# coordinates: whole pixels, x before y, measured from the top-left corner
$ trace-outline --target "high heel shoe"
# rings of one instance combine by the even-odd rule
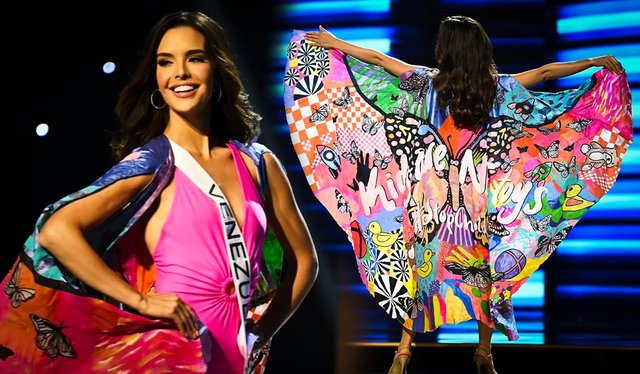
[[[389,370],[388,374],[407,374],[407,368],[411,358],[411,346],[403,346],[398,348],[395,352],[394,360],[390,369]],[[409,349],[409,354],[404,353],[398,354],[400,350],[404,349],[405,348]]]
[[[494,368],[492,356],[487,349],[481,346],[478,346],[478,349],[482,349],[488,355],[485,357],[474,353],[474,361],[476,365],[478,374],[497,374]]]

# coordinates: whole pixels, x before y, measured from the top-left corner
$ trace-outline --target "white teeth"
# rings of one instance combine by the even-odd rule
[[[176,92],[182,92],[189,91],[194,89],[194,86],[178,86],[173,89],[175,93]]]

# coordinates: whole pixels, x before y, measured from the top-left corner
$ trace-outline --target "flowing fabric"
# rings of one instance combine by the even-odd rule
[[[631,97],[625,73],[615,75],[602,68],[578,88],[552,93],[529,91],[509,75],[499,74],[489,121],[476,131],[458,129],[447,110],[437,109],[437,94],[430,83],[438,71],[424,66],[395,77],[378,66],[368,64],[341,52],[314,46],[303,38],[304,31],[294,30],[288,48],[283,81],[285,109],[291,140],[312,191],[347,236],[352,245],[361,280],[380,307],[405,327],[420,332],[432,331],[443,325],[476,319],[496,328],[513,341],[518,338],[511,297],[555,250],[587,211],[610,190],[617,178],[623,158],[632,141]]]
[[[46,207],[37,221],[35,229],[26,241],[22,252],[0,284],[5,293],[0,299],[0,373],[30,373],[65,374],[127,372],[132,373],[206,373],[209,361],[217,359],[210,355],[211,338],[206,333],[196,340],[187,340],[173,323],[147,318],[125,308],[88,288],[60,264],[38,241],[38,236],[45,222],[61,207],[91,194],[122,179],[143,174],[153,174],[153,180],[124,207],[85,235],[92,247],[105,263],[141,292],[146,293],[156,281],[157,271],[148,250],[131,244],[130,238],[139,233],[135,224],[155,200],[173,176],[175,166],[169,140],[163,134],[131,153],[88,187],[73,193]],[[266,309],[279,285],[282,260],[282,248],[271,231],[267,230],[254,291],[251,298],[247,317],[255,321]],[[262,155],[267,149],[258,143],[244,144],[232,142],[238,149],[252,157],[258,167],[262,188],[266,180]],[[247,372],[259,374],[264,372],[270,344],[250,357]],[[203,322],[197,321],[202,332]],[[237,346],[235,337],[230,344]]]

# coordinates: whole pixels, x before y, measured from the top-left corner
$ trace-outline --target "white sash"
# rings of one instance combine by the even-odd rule
[[[211,177],[193,157],[190,153],[174,142],[170,140],[175,160],[175,165],[181,169],[196,186],[212,199],[219,211],[224,225],[223,230],[226,234],[224,237],[238,302],[241,314],[240,327],[237,339],[237,343],[244,360],[246,368],[248,355],[247,338],[245,330],[245,321],[249,309],[250,295],[251,268],[245,243],[239,225],[234,216],[229,203],[219,187]]]

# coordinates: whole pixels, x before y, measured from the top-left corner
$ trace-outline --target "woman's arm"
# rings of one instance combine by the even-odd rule
[[[331,33],[327,31],[321,26],[319,26],[320,32],[308,32],[304,34],[305,39],[321,47],[340,50],[342,52],[365,62],[383,67],[387,71],[396,76],[401,76],[404,72],[420,67],[415,65],[408,64],[402,61],[375,50],[358,46],[337,38]]]
[[[176,295],[158,294],[142,294],[119,276],[102,260],[85,239],[84,232],[94,227],[124,206],[151,181],[153,175],[142,175],[121,180],[97,192],[72,202],[56,211],[45,223],[38,237],[39,244],[45,248],[80,280],[93,289],[134,309],[147,316],[155,318],[167,318],[173,320],[185,336],[195,338],[197,334],[197,329],[193,320],[194,313],[188,305],[180,300]]]
[[[512,75],[519,83],[528,88],[537,85],[543,81],[565,77],[582,71],[591,67],[596,67],[601,66],[615,74],[619,74],[623,71],[621,65],[615,57],[611,55],[583,59],[569,62],[556,62],[547,64],[535,69]]]
[[[318,257],[310,233],[295,200],[291,186],[286,175],[279,162],[273,154],[265,153],[264,157],[268,176],[268,190],[266,208],[269,224],[283,249],[286,266],[284,277],[274,297],[265,312],[257,322],[264,335],[263,340],[256,343],[254,350],[259,350],[290,318],[300,305],[315,282],[318,272]]]

